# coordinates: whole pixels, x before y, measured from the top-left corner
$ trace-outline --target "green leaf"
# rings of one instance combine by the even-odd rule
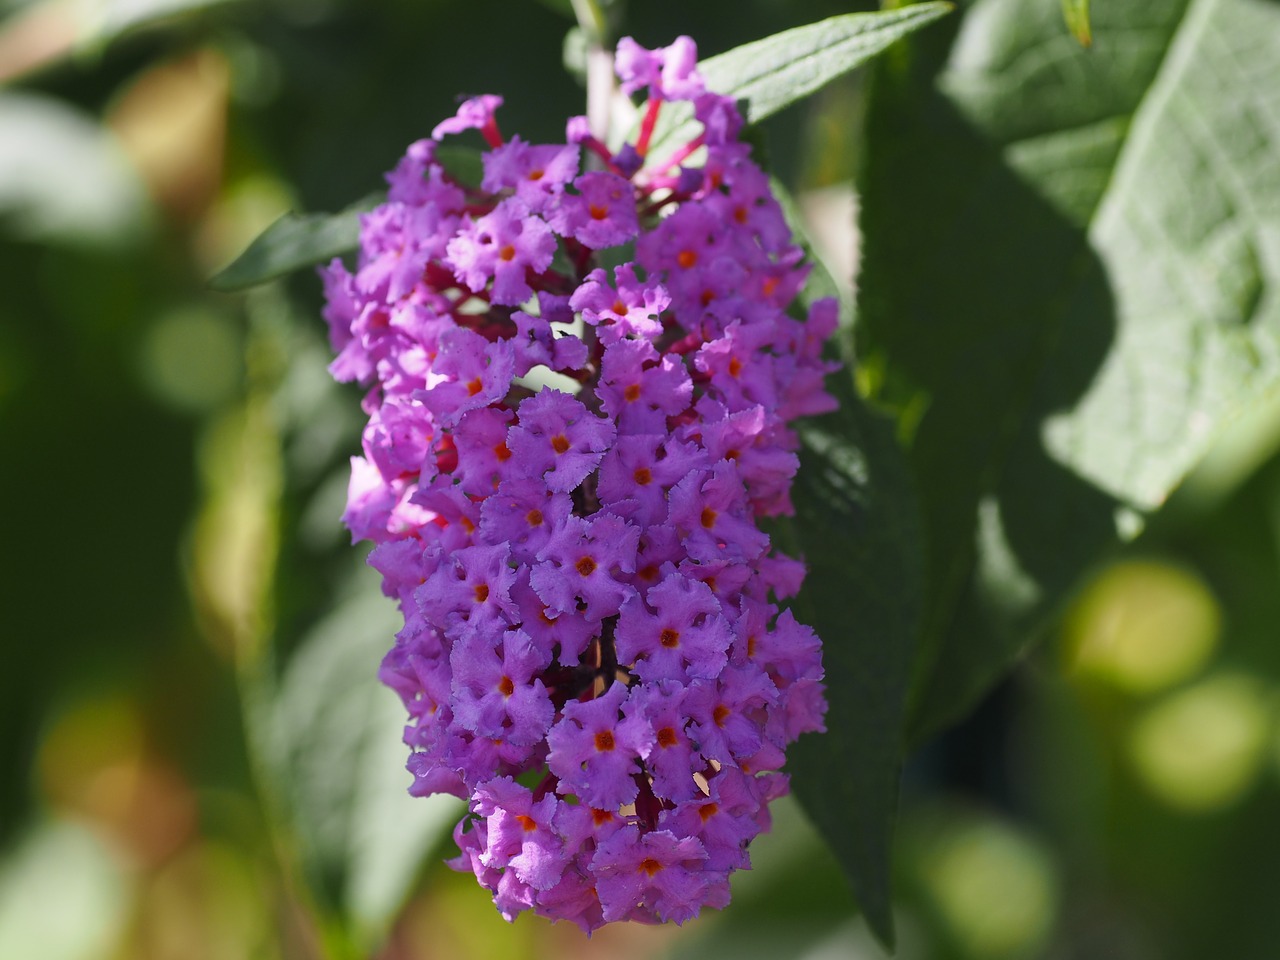
[[[372,209],[385,198],[380,194],[372,194],[337,214],[286,214],[265,230],[230,264],[208,281],[212,289],[227,292],[245,289],[279,277],[301,268],[320,264],[354,250],[359,242],[359,215]]]
[[[710,90],[746,103],[745,119],[754,124],[802,99],[875,56],[898,39],[938,19],[954,8],[949,2],[926,2],[883,12],[846,14],[778,33],[702,61],[698,66]],[[685,143],[701,132],[688,103],[667,104],[651,143],[651,152],[668,142]]]
[[[372,193],[338,213],[286,214],[251,242],[244,252],[208,282],[213,289],[225,292],[242,290],[282,276],[295,270],[320,264],[355,250],[359,243],[360,216],[383,202],[386,194]],[[484,175],[479,150],[450,144],[436,148],[436,156],[449,175],[465,186],[477,186]]]
[[[377,949],[417,878],[422,862],[462,814],[461,803],[450,797],[413,798],[406,793],[413,777],[404,769],[409,749],[400,742],[406,714],[396,695],[378,681],[375,669],[402,623],[395,604],[380,593],[377,574],[362,565],[344,591],[348,595],[313,630],[290,659],[277,688],[261,689],[257,709],[250,712],[251,730],[261,755],[268,757],[269,786],[295,856],[336,949],[363,957]]]
[[[848,376],[836,376],[835,390],[841,405],[838,412],[802,424],[801,467],[793,494],[797,512],[794,527],[809,573],[796,606],[797,615],[823,637],[829,708],[826,734],[803,736],[789,753],[788,768],[797,796],[831,846],[846,873],[869,926],[886,946],[892,944],[891,843],[897,803],[906,699],[923,602],[924,570],[919,517],[911,477],[890,421],[870,410],[854,393]]]
[[[947,2],[925,2],[882,12],[847,14],[783,32],[742,46],[704,61],[700,67],[710,89],[748,102],[746,120],[756,123],[812,93],[873,57],[898,39],[942,17],[954,8]]]
[[[1048,622],[1086,568],[1141,528],[1230,422],[1280,383],[1280,263],[1274,239],[1280,232],[1280,84],[1280,7],[1241,0],[1108,4],[1093,13],[1099,48],[1085,52],[1063,31],[1057,10],[1036,0],[978,0],[952,33],[922,36],[905,57],[880,64],[870,108],[867,163],[862,183],[865,259],[860,279],[859,345],[885,402],[925,412],[909,439],[925,517],[931,581],[912,725],[917,737],[959,716],[996,681]]]

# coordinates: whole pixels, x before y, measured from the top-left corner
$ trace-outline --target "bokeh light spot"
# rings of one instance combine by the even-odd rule
[[[159,400],[179,410],[198,412],[209,410],[232,397],[239,385],[242,366],[242,347],[239,333],[229,319],[208,309],[192,308],[175,311],[161,318],[150,330],[142,350],[142,364],[144,380]]]
[[[1132,763],[1147,787],[1169,806],[1191,813],[1207,812],[1229,806],[1249,787],[1264,760],[1270,725],[1268,704],[1262,686],[1246,676],[1225,674],[1212,677],[1167,697],[1149,709],[1132,728],[1128,744]]]
[[[1216,599],[1204,583],[1192,573],[1166,563],[1145,560],[1123,562],[1110,567],[1085,590],[1066,618],[1064,629],[1064,650],[1069,666],[1079,675],[1102,681],[1129,693],[1143,695],[1163,690],[1200,672],[1217,647],[1221,628],[1221,615]]]
[[[1059,890],[1051,859],[1033,840],[1009,825],[989,818],[951,825],[940,838],[930,844],[922,862],[922,878],[928,894],[946,927],[966,956],[991,960],[1028,956],[1046,941],[1056,919]]]
[[[39,958],[43,960],[87,960],[116,955],[113,951],[127,922],[130,896],[130,877],[113,858],[108,848],[86,827],[66,821],[51,821],[35,831],[0,864],[0,956],[7,958]]]

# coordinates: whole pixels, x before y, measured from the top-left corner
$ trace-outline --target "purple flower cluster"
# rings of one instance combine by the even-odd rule
[[[737,137],[742,122],[733,101],[705,90],[692,41],[683,38],[652,52],[624,39],[616,57],[623,90],[650,94],[637,139],[614,153],[590,134],[582,117],[569,121],[567,144],[539,145],[502,137],[495,119],[500,97],[475,97],[406,154],[389,177],[388,201],[362,219],[360,266],[353,275],[337,260],[324,271],[335,377],[368,385],[362,457],[353,458],[346,522],[355,537],[377,543],[369,559],[406,618],[380,674],[408,706],[413,794],[452,793],[470,802],[456,833],[459,869],[472,870],[508,919],[526,909],[592,929],[614,920],[682,921],[729,900],[728,873],[749,865],[747,846],[769,823],[767,804],[787,791],[783,748],[803,732],[824,729],[819,638],[776,605],[799,589],[804,567],[772,549],[756,518],[789,513],[797,440],[787,421],[831,409],[820,348],[836,325],[836,304],[820,301],[800,320],[787,313],[808,271],[764,175]],[[463,185],[436,157],[440,138],[477,129],[487,142],[480,185]],[[663,158],[648,149],[663,103],[689,100],[704,130]]]

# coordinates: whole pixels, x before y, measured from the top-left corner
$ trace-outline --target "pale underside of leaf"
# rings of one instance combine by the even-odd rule
[[[796,28],[739,47],[701,62],[698,67],[711,91],[733,98],[745,106],[745,119],[755,124],[809,95],[875,56],[895,41],[945,15],[954,8],[951,3],[935,0],[884,12],[848,14]],[[667,104],[651,145],[654,152],[661,152],[662,145],[684,143],[701,132],[688,103]]]
[[[1275,390],[1280,369],[1280,208],[1280,9],[1248,0],[1195,0],[1187,5],[1113,5],[1093,10],[1094,51],[1082,51],[1050,10],[1023,0],[982,0],[969,11],[937,82],[942,93],[923,107],[907,105],[912,138],[894,146],[896,161],[871,161],[866,185],[868,257],[864,270],[864,342],[931,402],[912,447],[930,526],[932,601],[924,645],[932,654],[916,705],[916,731],[924,733],[959,715],[999,676],[1057,609],[1088,565],[1138,531],[1239,411]],[[872,247],[887,229],[915,237],[909,274]],[[904,197],[902,183],[927,183],[928,204]]]

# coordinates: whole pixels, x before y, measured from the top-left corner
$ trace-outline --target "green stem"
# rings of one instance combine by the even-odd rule
[[[587,83],[587,115],[592,134],[603,142],[608,142],[611,105],[614,94],[614,80],[609,23],[598,0],[571,0],[577,21],[587,41],[586,71]]]
[[[603,47],[609,43],[610,39],[608,35],[608,23],[603,11],[599,4],[598,0],[570,0],[579,26],[586,36],[589,45]]]

